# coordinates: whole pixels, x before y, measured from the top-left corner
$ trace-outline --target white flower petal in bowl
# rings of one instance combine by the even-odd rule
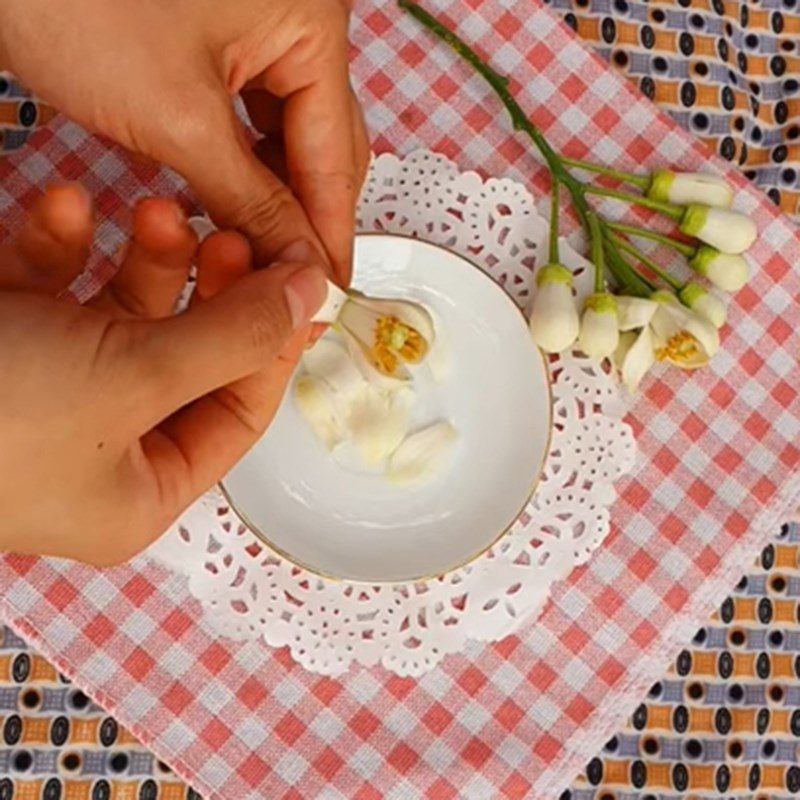
[[[338,343],[329,339],[322,339],[303,354],[302,365],[309,374],[323,381],[346,403],[351,402],[363,389],[365,385],[364,378],[345,347]]]
[[[392,454],[389,465],[388,476],[389,480],[397,484],[408,484],[422,482],[430,475],[436,472],[451,455],[458,439],[458,433],[449,421],[439,421],[407,437]]]
[[[390,393],[382,391],[367,383],[349,409],[349,431],[356,447],[367,464],[371,466],[375,466],[385,461],[397,448],[403,440],[409,428],[412,397],[413,393],[407,389]]]
[[[341,408],[337,407],[337,402],[332,393],[321,379],[308,375],[299,378],[294,387],[294,396],[298,409],[313,431],[316,437],[327,449],[331,450],[344,439],[346,433],[345,424]]]

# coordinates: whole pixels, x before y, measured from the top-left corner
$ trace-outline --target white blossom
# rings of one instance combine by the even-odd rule
[[[749,270],[747,262],[741,255],[723,253],[715,248],[707,246],[701,246],[689,262],[691,267],[700,275],[705,277],[717,287],[728,292],[737,292],[745,285],[749,276]]]
[[[753,220],[743,214],[733,211],[701,205],[689,205],[684,212],[680,227],[681,231],[700,240],[726,254],[739,254],[745,252],[753,243],[757,236],[757,228]]]
[[[666,170],[658,170],[652,174],[647,194],[649,198],[657,201],[681,206],[693,204],[699,204],[727,209],[731,206],[733,199],[733,189],[724,179],[715,175],[700,173],[683,173]]]
[[[537,290],[534,298],[530,320],[530,328],[533,339],[542,350],[549,353],[559,353],[573,345],[579,335],[580,321],[573,295],[573,276],[571,271],[559,264],[548,264],[540,270],[537,276]]]

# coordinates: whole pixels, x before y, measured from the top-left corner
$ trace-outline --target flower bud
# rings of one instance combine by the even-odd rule
[[[598,293],[590,296],[586,299],[582,318],[578,343],[580,348],[587,356],[601,361],[610,356],[616,351],[619,341],[618,310],[616,297],[607,293]]]
[[[718,329],[725,324],[727,313],[726,306],[720,299],[697,284],[689,283],[680,291],[680,298],[682,302],[696,313],[709,321]]]
[[[686,208],[679,228],[683,233],[697,238],[714,247],[722,253],[737,254],[744,252],[753,244],[757,235],[756,224],[746,215],[733,211],[701,205],[690,205]]]
[[[744,286],[749,276],[749,269],[746,260],[740,255],[722,253],[713,247],[701,246],[688,264],[700,275],[705,277],[720,289],[730,292],[736,292]]]
[[[559,264],[548,264],[540,270],[537,276],[537,290],[534,298],[530,320],[530,328],[533,339],[544,352],[555,353],[564,351],[574,343],[579,334],[580,322],[572,293],[573,277],[571,271]]]
[[[656,201],[678,205],[702,204],[708,206],[727,209],[731,206],[733,199],[733,189],[724,179],[714,175],[699,173],[678,173],[667,170],[658,170],[652,174],[650,186],[647,191],[647,197]]]

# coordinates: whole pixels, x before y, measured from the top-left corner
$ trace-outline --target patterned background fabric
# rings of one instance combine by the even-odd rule
[[[700,629],[662,680],[656,683],[624,729],[608,741],[562,800],[668,800],[690,796],[780,799],[800,794],[800,524],[784,524],[751,571],[745,575],[708,624]],[[0,629],[0,776],[0,800],[196,800],[200,796],[176,778],[128,733],[7,629]]]
[[[197,800],[198,795],[175,777],[168,766],[159,761],[112,718],[74,687],[45,660],[28,649],[24,642],[7,629],[0,628],[0,782],[0,800],[157,800]]]
[[[764,550],[753,570],[744,576],[708,624],[700,629],[663,679],[654,685],[625,728],[608,741],[570,791],[565,792],[560,800],[670,800],[688,795],[695,796],[777,799],[800,795],[800,524],[786,524]]]
[[[38,101],[7,72],[0,72],[0,155],[14,151],[25,145],[32,133],[51,120],[54,114],[52,109]]]
[[[763,554],[755,571],[744,579],[708,626],[701,629],[665,678],[654,686],[625,729],[610,740],[565,797],[575,800],[638,800],[684,796],[790,797],[800,792],[800,768],[797,754],[800,737],[800,526],[787,524]],[[800,16],[795,10],[796,0],[743,3],[697,0],[658,4],[620,0],[553,0],[552,4],[575,30],[684,126],[747,172],[788,214],[798,212],[800,57],[797,53]],[[194,794],[119,726],[6,629],[0,636],[0,777],[0,800],[112,800],[194,798]],[[33,127],[47,120],[52,112],[29,98],[8,75],[0,80],[0,141],[3,151],[24,145]]]
[[[724,158],[738,165],[788,214],[797,214],[800,197],[800,18],[797,0],[678,0],[657,3],[638,0],[551,0],[552,5],[584,40],[680,123]]]

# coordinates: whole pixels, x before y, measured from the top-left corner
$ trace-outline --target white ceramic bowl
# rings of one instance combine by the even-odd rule
[[[491,547],[513,523],[535,490],[548,451],[552,421],[549,376],[543,357],[531,340],[524,317],[503,290],[474,265],[442,248],[408,238],[376,234],[357,237],[353,286],[369,296],[407,298],[422,302],[432,312],[437,328],[437,347],[443,346],[450,372],[442,380],[421,386],[414,427],[442,418],[450,419],[460,433],[452,465],[427,484],[412,488],[389,485],[381,475],[354,472],[322,448],[296,410],[290,390],[268,432],[222,482],[224,490],[237,513],[266,544],[292,562],[323,576],[368,583],[406,582],[436,576],[468,563]]]

